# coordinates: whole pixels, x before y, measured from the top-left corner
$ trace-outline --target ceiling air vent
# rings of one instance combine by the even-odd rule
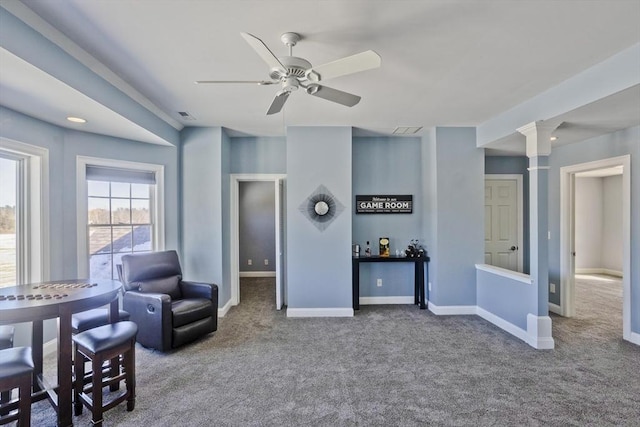
[[[396,127],[394,131],[393,130],[393,134],[407,135],[411,134],[415,134],[422,129],[422,126],[418,127]]]
[[[192,115],[185,111],[181,111],[177,113],[181,116],[182,119],[187,120],[195,121],[196,119]]]

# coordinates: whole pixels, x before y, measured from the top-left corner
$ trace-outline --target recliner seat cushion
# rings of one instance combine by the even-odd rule
[[[213,309],[211,300],[205,299],[199,299],[192,299],[172,301],[172,306],[173,328],[177,328],[199,320],[207,317],[211,317]]]
[[[140,292],[149,293],[157,293],[168,294],[172,300],[178,299],[182,297],[179,286],[179,282],[182,277],[177,275],[161,278],[148,280],[137,282],[137,285]]]

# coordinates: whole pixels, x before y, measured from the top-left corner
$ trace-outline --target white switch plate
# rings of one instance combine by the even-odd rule
[[[556,293],[556,285],[557,284],[551,283],[549,285],[549,292],[552,293]]]
[[[377,280],[377,287],[382,287],[382,280],[383,279],[379,278]]]
[[[269,263],[268,259],[264,259],[264,265],[268,265]]]
[[[251,266],[252,264],[252,259],[248,259],[247,263]]]

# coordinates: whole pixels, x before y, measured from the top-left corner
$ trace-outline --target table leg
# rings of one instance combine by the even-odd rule
[[[354,310],[359,310],[359,262],[352,261],[352,304]]]
[[[424,268],[424,263],[425,262],[421,261],[416,263],[418,278],[417,284],[418,288],[418,297],[421,310],[426,308],[425,299],[425,291]]]
[[[36,320],[32,322],[32,356],[34,364],[33,383],[33,392],[40,390],[37,378],[42,375],[43,371],[43,320]]]
[[[72,426],[72,394],[73,390],[72,367],[72,332],[71,319],[72,315],[71,311],[61,306],[59,319],[58,342],[58,418],[58,425],[63,427]]]
[[[420,280],[420,264],[421,264],[418,260],[414,262],[414,305],[418,305],[420,301],[420,286],[419,288]]]

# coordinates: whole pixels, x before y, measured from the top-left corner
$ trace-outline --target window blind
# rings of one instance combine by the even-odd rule
[[[151,171],[128,169],[116,168],[100,166],[88,165],[86,167],[86,180],[101,181],[120,182],[144,184],[156,184],[156,179],[155,172]]]

